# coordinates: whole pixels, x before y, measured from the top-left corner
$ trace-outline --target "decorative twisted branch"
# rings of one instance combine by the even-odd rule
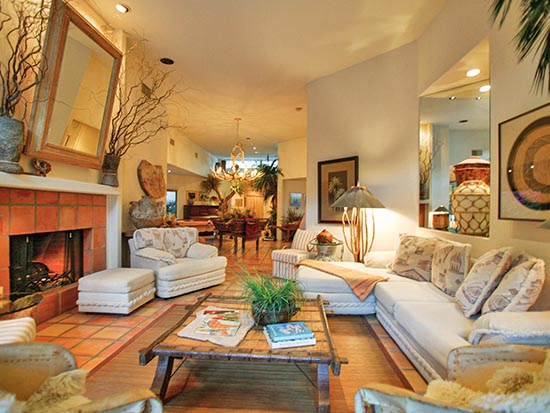
[[[0,116],[13,116],[21,101],[25,102],[22,115],[24,119],[26,112],[26,102],[23,94],[40,83],[46,70],[46,65],[41,63],[44,59],[43,46],[51,4],[49,0],[0,0],[0,40],[3,44],[0,49],[7,52],[7,56],[2,56],[0,63]]]
[[[117,89],[118,109],[111,121],[111,133],[106,153],[122,157],[132,148],[148,141],[162,131],[172,127],[167,121],[167,104],[170,98],[178,92],[176,88],[178,82],[171,83],[170,78],[171,72],[161,72],[156,66],[151,66],[142,71],[138,80],[131,85],[126,87],[120,81]]]

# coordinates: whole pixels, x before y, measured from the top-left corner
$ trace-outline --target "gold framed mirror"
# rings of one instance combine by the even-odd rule
[[[112,112],[122,57],[122,53],[76,11],[62,0],[53,0],[45,46],[45,76],[36,91],[30,122],[28,142],[25,153],[30,156],[60,161],[79,166],[100,169]]]

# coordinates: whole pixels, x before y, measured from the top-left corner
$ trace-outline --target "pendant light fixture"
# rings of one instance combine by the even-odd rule
[[[229,168],[225,167],[222,167],[221,163],[216,163],[215,168],[211,168],[211,172],[214,177],[221,180],[230,181],[253,181],[261,177],[264,174],[255,168],[247,168],[245,162],[245,154],[241,143],[239,143],[239,123],[242,118],[235,118],[237,125],[237,131],[236,142],[230,154],[230,164]]]

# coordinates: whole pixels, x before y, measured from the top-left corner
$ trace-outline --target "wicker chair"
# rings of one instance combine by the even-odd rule
[[[536,371],[541,369],[548,352],[542,348],[517,345],[474,345],[455,349],[449,354],[448,363],[448,380],[457,382],[471,389],[486,392],[487,388],[486,384],[497,369],[509,366],[520,367],[525,370]],[[491,411],[472,408],[466,408],[452,405],[423,396],[408,390],[385,384],[373,384],[357,390],[355,397],[355,413],[474,413],[483,412],[488,413]]]
[[[66,349],[58,345],[51,343],[34,342],[30,343],[6,344],[0,346],[0,389],[8,393],[15,394],[18,401],[25,401],[40,387],[45,380],[60,373],[76,369],[75,357]],[[84,403],[64,411],[65,413],[120,412],[125,411],[158,413],[163,411],[162,403],[149,389],[136,389],[129,391],[123,392],[109,396],[102,399],[86,402],[86,398],[80,398]]]

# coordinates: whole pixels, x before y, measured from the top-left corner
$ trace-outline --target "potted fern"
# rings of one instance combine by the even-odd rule
[[[260,273],[256,270],[254,276],[247,270],[242,267],[242,273],[237,274],[241,281],[243,289],[243,298],[251,302],[252,314],[257,325],[261,325],[288,322],[292,316],[296,313],[303,298],[302,292],[298,284],[295,280],[276,278],[268,274]]]

